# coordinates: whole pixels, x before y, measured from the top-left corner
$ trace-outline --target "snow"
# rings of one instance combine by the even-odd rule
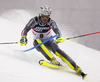
[[[69,55],[82,69],[84,72],[88,74],[87,78],[84,80],[79,76],[77,75],[75,71],[71,70],[68,66],[66,70],[61,70],[53,69],[45,67],[39,65],[38,61],[42,59],[46,60],[44,56],[41,56],[43,55],[35,50],[35,49],[28,52],[20,52],[15,50],[24,50],[32,47],[32,36],[31,32],[29,32],[28,37],[29,40],[27,45],[25,46],[20,46],[19,44],[5,45],[0,45],[0,82],[34,82],[34,81],[38,82],[42,81],[43,82],[80,82],[100,82],[100,74],[99,76],[100,70],[100,51],[95,50],[87,47],[83,45],[76,43],[70,40],[65,41],[64,43],[60,43],[59,46],[59,47]],[[26,19],[21,21],[19,23],[18,21],[9,19],[9,16],[4,16],[0,17],[0,43],[5,42],[10,42],[19,41],[21,36],[20,37],[21,32],[25,25],[26,20],[28,21],[29,17],[31,17],[31,16],[27,14]],[[66,65],[61,59],[54,55],[57,59],[57,60],[61,62],[61,64]],[[18,17],[21,19],[20,17],[23,16],[22,14],[26,14],[25,13],[25,11],[21,11],[22,13],[20,16],[20,14],[18,14]],[[19,11],[14,11],[15,14],[15,12],[19,13],[19,12]],[[24,24],[22,21],[24,20]],[[12,17],[13,19],[13,16]]]

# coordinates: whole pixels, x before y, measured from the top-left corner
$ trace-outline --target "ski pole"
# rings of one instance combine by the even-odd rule
[[[5,44],[18,44],[18,42],[7,42],[3,43],[0,43],[0,45]]]
[[[21,51],[23,52],[26,52],[34,49],[43,44],[56,37],[57,37],[57,34],[53,36],[39,44],[33,47],[26,50]]]
[[[67,38],[65,39],[67,40],[77,38],[87,36],[100,33],[100,32],[93,32],[95,33],[91,33],[78,36]]]

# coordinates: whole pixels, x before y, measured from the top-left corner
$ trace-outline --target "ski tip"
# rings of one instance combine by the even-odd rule
[[[39,63],[41,65],[42,65],[44,60],[40,60]]]

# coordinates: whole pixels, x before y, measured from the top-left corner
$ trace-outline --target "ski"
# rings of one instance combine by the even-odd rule
[[[61,66],[55,65],[44,60],[40,60],[39,63],[40,65],[52,68],[59,69],[66,69],[68,67],[66,66]]]
[[[66,66],[61,66],[55,65],[44,60],[40,60],[39,63],[42,67],[43,66],[56,69],[66,69],[68,67]],[[79,75],[83,76],[82,77],[82,79],[85,79],[87,75],[88,74],[86,74],[81,71]]]

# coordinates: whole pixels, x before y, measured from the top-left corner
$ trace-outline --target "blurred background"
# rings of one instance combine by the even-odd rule
[[[100,0],[0,0],[0,17],[2,17],[6,19],[14,22],[17,23],[23,24],[23,27],[20,28],[23,29],[24,27],[28,22],[31,18],[39,14],[39,12],[40,6],[44,5],[48,5],[50,6],[52,10],[52,14],[51,16],[53,20],[55,20],[59,28],[62,32],[62,36],[64,36],[64,38],[67,38],[80,35],[86,34],[94,32],[99,32],[100,30]],[[82,44],[86,46],[100,51],[100,34],[97,34],[93,35],[80,38],[73,39],[70,41],[72,41]],[[2,28],[11,28],[9,27],[1,27],[0,25],[0,30],[2,30]]]

